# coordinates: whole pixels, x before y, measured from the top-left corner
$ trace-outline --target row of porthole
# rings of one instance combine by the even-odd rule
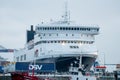
[[[71,46],[69,47],[73,49],[74,48],[75,49],[80,47],[78,46]]]
[[[58,40],[59,41],[39,41],[34,44],[36,45],[44,43],[73,43],[80,44],[78,43],[83,44],[91,44],[95,41],[71,41],[63,40],[65,41],[61,40],[62,41]]]
[[[20,57],[16,57],[17,62],[19,62],[19,59],[21,61],[26,60],[26,54],[22,55]]]
[[[50,36],[54,35],[55,36],[55,34],[47,34],[43,33],[45,34],[40,34],[37,36],[46,36],[46,35]],[[93,37],[93,35],[89,35],[85,34],[87,35],[81,34],[78,35],[80,36],[84,36],[89,37],[89,36]],[[75,36],[75,34],[65,34],[65,36],[70,36],[68,35],[72,36]],[[57,34],[56,34],[57,37],[59,35]]]
[[[40,30],[78,30],[89,31],[94,30],[95,31],[99,31],[99,28],[86,28],[74,27],[38,27],[35,29]]]

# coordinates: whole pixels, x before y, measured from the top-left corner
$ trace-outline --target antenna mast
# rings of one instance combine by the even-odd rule
[[[65,4],[65,8],[64,21],[67,23],[71,22],[70,21],[70,12],[68,12],[68,4],[67,0],[66,0]]]

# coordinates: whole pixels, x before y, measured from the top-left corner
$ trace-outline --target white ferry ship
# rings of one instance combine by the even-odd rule
[[[67,72],[71,70],[71,67],[79,69],[80,66],[83,71],[89,71],[91,67],[95,61],[98,55],[97,49],[95,45],[95,35],[98,35],[99,33],[99,27],[97,26],[90,26],[80,25],[72,22],[69,18],[68,12],[66,11],[64,16],[62,20],[54,22],[46,23],[42,22],[42,23],[35,26],[31,25],[31,30],[28,30],[27,33],[27,42],[24,48],[20,50],[14,52],[14,61],[17,62],[23,62],[48,63],[54,63],[55,65],[55,71],[58,72]]]

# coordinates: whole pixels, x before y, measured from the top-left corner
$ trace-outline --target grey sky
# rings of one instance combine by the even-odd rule
[[[40,23],[42,22],[40,21],[48,22],[51,20],[49,19],[57,20],[61,18],[61,17],[64,13],[64,4],[65,0],[0,0],[0,44],[8,48],[14,48],[18,49],[19,48],[23,48],[26,41],[26,29],[30,29],[29,28],[31,24],[36,25]],[[88,25],[89,24],[95,24],[99,25],[100,29],[100,33],[97,37],[96,35],[96,44],[98,48],[100,57],[101,55],[102,57],[105,53],[106,63],[120,63],[120,58],[119,60],[120,52],[120,33],[119,35],[120,31],[120,0],[68,0],[68,7],[71,13],[71,20],[76,21],[76,23],[80,24],[84,24]]]

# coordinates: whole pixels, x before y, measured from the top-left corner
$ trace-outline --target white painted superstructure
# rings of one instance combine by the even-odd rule
[[[26,47],[20,50],[14,52],[14,61],[17,62],[34,62],[51,63],[51,62],[56,64],[56,70],[59,72],[66,71],[64,72],[68,71],[72,64],[73,67],[77,67],[79,66],[78,62],[79,63],[80,56],[82,56],[81,60],[81,65],[85,66],[82,68],[87,71],[88,70],[90,69],[98,55],[98,51],[95,45],[95,35],[98,35],[99,33],[99,28],[97,25],[91,26],[80,25],[72,22],[69,18],[68,12],[66,10],[64,17],[63,15],[63,20],[58,21],[49,23],[42,23],[35,26],[35,30],[33,30],[33,26],[31,26],[31,30],[29,31],[27,31],[27,42],[25,46]]]

